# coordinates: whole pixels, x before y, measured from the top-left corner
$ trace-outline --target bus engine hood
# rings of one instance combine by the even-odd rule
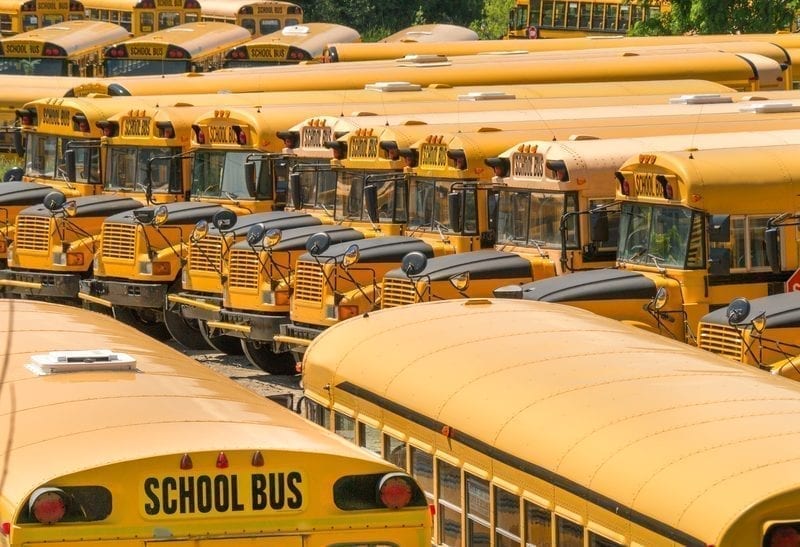
[[[91,217],[106,217],[138,208],[142,206],[141,202],[132,198],[107,195],[95,195],[91,196],[82,196],[68,200],[75,203],[74,214],[69,214],[70,218],[82,217],[86,218]],[[39,204],[27,208],[20,212],[20,216],[34,216],[49,217],[53,215],[53,211],[49,209],[43,204]]]
[[[41,204],[47,194],[53,191],[53,187],[38,183],[17,181],[19,182],[3,182],[0,186],[0,206],[17,206]]]
[[[652,279],[639,272],[613,269],[601,269],[574,273],[540,280],[518,286],[500,287],[494,291],[494,296],[500,298],[519,298],[527,300],[550,302],[567,302],[609,300],[631,300],[635,299],[650,300],[656,295],[657,285]]]
[[[215,215],[213,214],[226,209],[218,204],[209,203],[191,202],[177,202],[165,204],[142,207],[129,211],[110,216],[105,221],[117,224],[138,224],[133,211],[153,211],[162,207],[166,209],[168,216],[166,222],[162,225],[179,225],[192,226],[200,220],[209,220]]]
[[[492,250],[483,250],[436,257],[428,260],[423,270],[413,274],[414,278],[420,277],[435,281],[445,280],[468,271],[471,279],[496,279],[523,278],[532,276],[531,262],[514,253]],[[408,276],[402,268],[397,268],[387,272],[386,277],[406,279]]]
[[[750,313],[738,322],[742,325],[748,325],[756,318],[763,313],[766,318],[768,328],[776,328],[795,327],[800,325],[800,292],[781,293],[750,300]],[[728,325],[728,309],[724,307],[704,315],[700,322],[721,325]]]

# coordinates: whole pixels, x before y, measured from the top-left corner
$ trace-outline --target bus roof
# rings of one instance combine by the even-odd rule
[[[67,56],[85,50],[107,45],[130,38],[131,34],[122,26],[108,22],[88,20],[72,20],[18,34],[0,39],[0,52],[6,56],[31,56],[36,57],[44,55],[43,49],[37,49],[37,53],[29,46],[34,43],[44,46],[54,45],[62,49]],[[10,51],[10,46],[17,46],[16,51]]]
[[[736,543],[731,524],[744,515],[758,519],[761,505],[780,496],[790,500],[798,495],[800,481],[794,477],[800,451],[795,417],[800,413],[800,384],[728,360],[678,342],[572,307],[548,303],[490,299],[441,301],[372,312],[332,326],[317,337],[304,354],[304,389],[319,398],[344,401],[350,395],[385,408],[439,434],[446,427],[453,442],[466,444],[496,460],[522,470],[646,526],[658,525],[684,536],[671,536],[679,544],[720,545],[725,540]]]
[[[377,462],[377,458],[332,435],[328,435],[310,423],[163,344],[107,316],[76,308],[34,301],[0,300],[0,337],[8,342],[3,357],[0,390],[0,413],[6,426],[0,429],[0,461],[4,461],[3,497],[22,500],[33,489],[58,477],[101,466],[164,455],[176,455],[204,451],[266,449],[318,452]],[[87,370],[77,365],[75,372],[47,372],[36,356],[68,351],[102,355],[101,348],[134,359],[134,370]]]
[[[480,39],[478,34],[471,29],[457,25],[445,24],[424,24],[409,27],[394,33],[378,41],[378,43],[391,43],[395,42],[410,43],[421,43],[454,41],[471,41]]]

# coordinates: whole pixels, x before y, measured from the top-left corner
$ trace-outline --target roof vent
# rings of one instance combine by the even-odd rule
[[[760,104],[755,104],[742,106],[740,109],[741,112],[752,112],[757,114],[766,113],[772,113],[795,112],[800,111],[800,105],[795,105],[791,103],[764,103]]]
[[[53,351],[46,354],[31,355],[32,363],[27,364],[26,368],[38,375],[45,375],[66,372],[97,371],[126,371],[135,370],[136,361],[129,355],[105,349],[98,349],[94,350],[60,351]]]
[[[418,84],[413,84],[409,82],[399,81],[391,81],[389,82],[378,82],[371,84],[366,84],[364,89],[382,92],[407,91],[421,91],[422,86]]]
[[[691,95],[683,95],[669,100],[669,104],[711,104],[732,103],[733,101],[732,97],[728,96],[723,96],[719,94],[693,94]]]
[[[426,54],[409,54],[397,60],[398,66],[419,66],[428,67],[449,66],[450,63],[446,55]]]
[[[475,91],[477,92],[470,92],[466,94],[458,96],[458,101],[476,101],[499,100],[509,100],[516,99],[515,95],[505,92]]]

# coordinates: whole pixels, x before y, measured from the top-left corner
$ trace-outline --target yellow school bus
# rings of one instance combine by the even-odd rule
[[[498,296],[567,303],[597,312],[679,340],[695,343],[699,319],[713,309],[726,306],[736,297],[757,298],[781,290],[790,273],[798,267],[798,252],[793,242],[795,226],[786,227],[781,249],[781,265],[775,273],[768,262],[765,231],[771,218],[792,207],[796,198],[794,144],[675,152],[644,152],[629,159],[615,173],[620,219],[616,267],[575,273],[520,286],[499,288],[494,292]],[[606,239],[607,233],[598,228],[592,240]],[[741,196],[755,190],[760,198],[742,200]],[[775,165],[782,165],[780,170],[770,169]]]
[[[199,23],[188,23],[116,43],[106,49],[103,64],[105,77],[157,75],[191,73],[212,71],[222,66],[226,51],[250,40],[250,35],[244,28],[227,23],[201,22]],[[173,94],[180,89],[179,85],[168,92]]]
[[[0,39],[0,73],[33,76],[102,76],[102,55],[105,47],[119,41],[129,38],[130,34],[121,26],[105,22],[85,20],[76,20],[49,26],[43,29],[26,32]]]
[[[376,42],[377,43],[385,43],[402,42],[406,43],[437,42],[437,43],[455,41],[474,41],[479,39],[477,33],[471,29],[457,25],[436,23],[437,24],[424,24],[411,26],[396,32]]]
[[[303,8],[297,4],[288,2],[272,0],[203,0],[202,7],[201,20],[232,23],[243,27],[250,31],[251,35],[258,36],[267,35],[285,28],[303,23]]]
[[[83,2],[89,19],[114,23],[124,27],[135,36],[139,36],[168,29],[182,24],[196,22],[200,20],[201,9],[198,0],[89,0]]]
[[[318,89],[356,89],[378,81],[406,81],[425,86],[440,85],[462,86],[479,85],[629,81],[683,79],[700,79],[720,83],[739,91],[792,89],[791,67],[759,54],[735,53],[719,51],[667,52],[633,55],[629,52],[607,50],[582,54],[578,58],[573,54],[547,57],[531,53],[509,53],[501,55],[419,56],[395,60],[272,66],[248,68],[246,77],[237,69],[224,69],[202,74],[166,74],[162,76],[106,78],[103,84],[114,87],[116,94],[169,94],[180,88],[185,93],[213,93],[222,90],[234,93],[254,91],[284,91]]]
[[[341,323],[321,334],[306,353],[303,367],[304,415],[353,443],[406,469],[419,482],[435,509],[433,545],[446,545],[693,546],[781,545],[776,538],[800,535],[800,514],[791,500],[797,497],[800,484],[791,477],[800,447],[789,440],[795,436],[794,416],[800,403],[800,386],[795,383],[570,306],[520,301],[471,299],[428,303],[382,310]],[[787,419],[776,419],[775,412],[788,413]]]
[[[569,2],[558,0],[516,0],[509,14],[509,21],[506,39],[568,38],[581,36],[625,34],[634,27],[636,23],[656,18],[670,10],[669,0],[660,0],[653,3],[632,3],[615,0],[583,0],[579,2]]]
[[[0,0],[0,35],[7,36],[25,32],[53,25],[86,18],[84,11],[84,3],[80,0]]]
[[[225,55],[224,67],[229,68],[242,68],[290,63],[313,62],[322,62],[327,44],[331,42],[357,42],[361,40],[360,34],[355,29],[342,25],[327,23],[307,23],[303,25],[294,25],[254,39],[230,50]]]
[[[619,215],[607,215],[608,237],[605,241],[592,241],[589,211],[606,206],[614,200],[617,181],[614,175],[619,166],[632,155],[645,150],[703,150],[711,148],[739,147],[743,141],[755,146],[797,143],[800,133],[794,130],[756,131],[733,131],[725,133],[672,134],[579,140],[541,141],[529,140],[517,144],[499,156],[486,158],[485,162],[495,173],[489,192],[489,230],[481,236],[494,242],[494,249],[423,260],[409,258],[401,267],[387,273],[383,280],[381,306],[387,307],[441,299],[491,296],[493,289],[506,285],[526,282],[571,272],[613,266],[616,255]],[[463,199],[455,202],[463,211],[451,217],[450,224],[466,225],[466,219],[477,216]],[[716,127],[721,131],[727,131],[723,122]],[[531,267],[540,264],[538,271]]]
[[[13,427],[0,428],[0,455],[5,473],[0,486],[0,516],[3,544],[11,547],[55,543],[66,546],[105,543],[125,547],[142,547],[160,542],[205,543],[230,547],[257,544],[274,546],[391,545],[415,547],[429,546],[431,531],[430,509],[419,485],[404,470],[360,449],[171,348],[101,314],[74,307],[24,300],[1,300],[3,349],[0,379],[0,412]]]

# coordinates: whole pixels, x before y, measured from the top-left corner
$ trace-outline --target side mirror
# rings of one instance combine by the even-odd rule
[[[72,182],[77,180],[76,154],[74,150],[66,150],[63,155],[64,159],[65,171],[67,178],[67,180]]]
[[[369,184],[364,186],[364,201],[367,214],[369,218],[373,223],[379,223],[378,208],[377,187],[373,184]]]
[[[257,245],[262,242],[263,239],[266,232],[266,229],[264,225],[260,223],[251,226],[248,230],[246,235],[246,239],[248,243],[251,247],[255,247]]]
[[[457,191],[448,193],[448,206],[449,222],[451,230],[455,232],[461,232],[462,228],[462,193]]]
[[[727,308],[726,313],[729,325],[734,326],[740,324],[746,319],[750,312],[751,307],[749,302],[746,298],[740,297],[731,301]]]
[[[306,243],[306,250],[313,256],[317,256],[325,252],[331,246],[331,239],[329,234],[325,232],[320,232],[310,236]]]
[[[13,132],[13,144],[14,150],[17,156],[21,158],[25,156],[25,149],[23,145],[22,132],[18,129]]]
[[[779,240],[779,229],[776,227],[770,227],[765,230],[765,235],[766,255],[767,261],[773,273],[780,273],[781,271],[780,251]]]
[[[256,178],[257,176],[256,163],[251,161],[246,161],[244,164],[244,171],[245,183],[247,191],[250,196],[255,196],[256,194],[257,182]]]
[[[291,198],[294,209],[302,209],[304,204],[303,204],[300,180],[300,173],[290,173],[288,179],[288,193]]]
[[[731,259],[730,250],[726,248],[710,248],[710,254],[709,275],[728,275],[730,272],[730,265]]]
[[[424,253],[417,251],[413,251],[406,254],[402,259],[401,268],[405,274],[409,277],[417,275],[424,270],[427,264],[427,258]]]
[[[51,211],[55,211],[59,210],[63,208],[66,202],[66,198],[64,194],[59,191],[52,191],[47,194],[43,200],[43,204],[47,209]]]
[[[233,211],[228,209],[224,209],[214,214],[212,221],[213,225],[221,232],[231,229],[235,224],[237,220],[237,214]]]
[[[3,175],[3,182],[21,181],[23,177],[24,173],[23,168],[19,167],[14,167],[7,170]]]
[[[730,215],[711,215],[709,221],[709,242],[721,242],[726,243],[730,241]]]
[[[596,243],[606,241],[610,238],[610,233],[608,215],[607,211],[590,211],[589,217],[590,225],[590,231],[591,241]]]

